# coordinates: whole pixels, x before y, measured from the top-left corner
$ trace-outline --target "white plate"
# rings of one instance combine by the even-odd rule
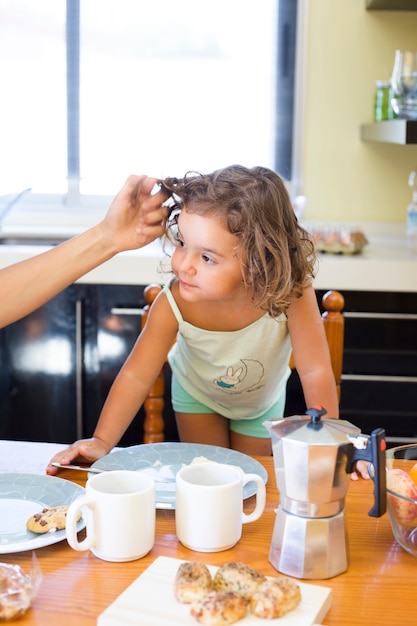
[[[94,463],[92,467],[105,470],[118,470],[122,469],[138,471],[144,471],[155,479],[156,485],[156,508],[175,508],[175,475],[180,468],[200,458],[240,467],[245,473],[254,473],[260,475],[266,484],[268,478],[267,471],[258,461],[242,453],[226,448],[208,445],[171,442],[164,442],[153,444],[143,444],[122,449],[105,456]],[[256,488],[252,482],[244,486],[244,499],[254,495]],[[164,484],[164,480],[172,481]]]
[[[179,566],[183,561],[172,558],[160,556],[99,616],[97,622],[97,626],[135,626],[140,623],[149,626],[165,626],[169,624],[173,626],[197,626],[197,621],[190,614],[190,605],[181,604],[174,597],[174,579]],[[327,613],[331,605],[331,589],[313,584],[297,581],[300,587],[302,599],[300,605],[296,609],[277,619],[260,619],[249,613],[243,619],[238,622],[239,626],[311,626],[321,621]],[[218,567],[208,565],[213,576]]]
[[[69,504],[74,500],[85,493],[84,489],[78,485],[63,479],[45,475],[14,473],[0,473],[0,554],[4,554],[35,549],[53,544],[66,539],[66,531],[62,530],[40,534],[33,533],[26,528],[26,523],[30,516],[45,508]],[[80,520],[77,525],[77,530],[81,530],[85,525],[84,521]]]

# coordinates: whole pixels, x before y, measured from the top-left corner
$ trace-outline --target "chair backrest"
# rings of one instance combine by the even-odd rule
[[[341,398],[341,388],[343,361],[344,341],[344,317],[342,312],[344,307],[344,297],[339,291],[330,290],[325,293],[322,300],[324,310],[322,317],[326,334],[334,376],[336,384],[339,403]]]
[[[332,367],[334,374],[339,402],[340,402],[343,359],[344,335],[344,319],[343,315],[344,299],[341,293],[337,291],[331,290],[325,293],[322,299],[323,311],[322,317],[329,348]],[[164,441],[164,419],[163,415],[164,403],[164,371],[162,370],[144,403],[145,416],[144,425],[144,443],[152,443]],[[144,327],[150,307],[162,288],[159,284],[152,283],[145,288],[144,293],[146,305],[143,310],[142,321],[142,328]],[[289,366],[294,367],[292,359]]]

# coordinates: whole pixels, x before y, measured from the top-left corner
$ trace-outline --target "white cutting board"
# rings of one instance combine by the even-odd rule
[[[160,556],[97,618],[97,626],[137,626],[142,623],[148,626],[166,626],[170,625],[187,626],[195,626],[199,623],[190,614],[190,605],[180,604],[174,596],[174,579],[179,566],[183,561],[172,558]],[[272,620],[266,620],[258,618],[248,613],[247,617],[236,623],[240,626],[271,626],[275,624],[282,626],[311,626],[320,622],[326,616],[331,604],[331,589],[317,585],[299,582],[302,598],[300,605],[293,611],[280,618]],[[213,576],[218,568],[213,566],[208,566]]]

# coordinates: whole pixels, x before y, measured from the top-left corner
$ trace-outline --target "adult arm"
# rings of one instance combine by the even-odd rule
[[[142,247],[163,234],[166,208],[161,206],[167,196],[161,191],[151,194],[158,180],[145,176],[130,176],[123,187],[115,197],[103,220],[83,233],[45,252],[0,270],[0,291],[3,295],[0,310],[0,327],[10,324],[38,308],[54,296],[83,275],[122,251]]]

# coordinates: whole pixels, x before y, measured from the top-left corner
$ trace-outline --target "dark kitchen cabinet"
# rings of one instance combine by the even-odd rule
[[[140,332],[141,320],[138,310],[144,306],[143,287],[130,286],[74,284],[32,314],[0,331],[0,437],[9,439],[60,442],[69,443],[78,438],[91,436],[111,385]],[[143,425],[144,413],[141,408],[121,441],[120,445],[134,445],[143,441]],[[174,418],[168,399],[166,403],[166,439],[177,440],[177,435]]]
[[[379,426],[385,427],[388,442],[392,444],[417,441],[417,293],[346,292],[345,297],[345,341],[342,390],[341,416],[358,425],[365,433]]]
[[[144,305],[143,287],[128,286],[75,284],[71,286],[37,311],[0,331],[0,438],[69,443],[80,437],[91,436],[111,385],[140,332],[141,318],[137,311]],[[417,440],[417,293],[355,292],[344,292],[345,338],[341,404],[341,417],[360,427],[363,432],[370,433],[376,426],[385,428],[389,445]],[[305,412],[302,390],[295,371],[289,380],[285,416]],[[177,441],[178,437],[170,401],[170,371],[166,367],[165,440]],[[143,441],[143,412],[141,408],[121,441],[121,445],[134,445]],[[320,304],[324,292],[317,292]]]
[[[378,426],[386,429],[388,445],[417,441],[417,293],[348,292],[344,291],[345,335],[340,416],[361,428],[362,432],[369,433]],[[304,412],[305,408],[298,376],[294,373],[289,381],[286,414]],[[320,303],[323,292],[317,292]]]
[[[77,298],[84,300],[84,295],[77,287],[70,287],[37,311],[0,331],[1,360],[0,383],[1,393],[0,406],[1,414],[0,429],[2,438],[69,442],[75,439],[77,432],[77,399],[76,362],[77,358],[76,319],[76,304]]]

